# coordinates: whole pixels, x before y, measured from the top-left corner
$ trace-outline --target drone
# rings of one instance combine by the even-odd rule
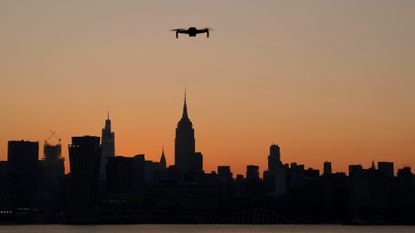
[[[176,38],[180,37],[179,36],[179,34],[188,34],[190,38],[191,37],[196,37],[196,35],[201,33],[205,33],[207,34],[207,38],[209,38],[209,31],[212,31],[212,29],[210,28],[197,29],[196,27],[189,27],[188,29],[184,29],[180,28],[176,29],[172,29],[171,31],[175,31],[176,33]]]

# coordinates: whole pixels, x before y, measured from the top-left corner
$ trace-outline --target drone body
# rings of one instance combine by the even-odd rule
[[[188,29],[184,29],[180,28],[176,29],[173,29],[171,30],[176,32],[176,38],[178,38],[179,34],[188,34],[190,38],[191,37],[196,37],[196,35],[201,33],[205,33],[207,34],[207,38],[209,38],[209,31],[212,29],[208,28],[198,29],[195,27],[189,27]]]

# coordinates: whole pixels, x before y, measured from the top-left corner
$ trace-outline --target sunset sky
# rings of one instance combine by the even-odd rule
[[[265,167],[270,143],[280,144],[283,163],[296,162],[321,169],[325,160],[333,162],[333,171],[347,171],[347,164],[361,164],[366,167],[373,161],[395,161],[395,169],[405,164],[415,164],[415,1],[359,0],[337,1],[241,1],[156,1],[83,1],[27,1],[1,0],[0,8],[0,160],[7,160],[7,141],[25,139],[43,142],[53,129],[61,137],[64,145],[63,154],[68,163],[67,145],[73,136],[88,135],[100,135],[108,109],[110,114],[116,139],[116,154],[126,156],[144,153],[149,160],[158,160],[164,143],[168,165],[174,164],[174,144],[175,130],[182,111],[184,89],[187,89],[189,116],[195,128],[196,149],[204,154],[204,171],[216,170],[216,165],[231,165],[234,174],[245,173],[246,164],[260,165],[261,174]],[[204,35],[192,39],[182,34],[178,40],[170,29],[191,26],[214,28],[208,40]]]

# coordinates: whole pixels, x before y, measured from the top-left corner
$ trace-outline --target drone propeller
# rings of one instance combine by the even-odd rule
[[[176,29],[172,29],[169,31],[181,31],[186,29],[178,28]]]

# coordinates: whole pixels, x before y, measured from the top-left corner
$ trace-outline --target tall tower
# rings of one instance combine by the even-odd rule
[[[12,185],[12,189],[14,198],[13,205],[15,207],[29,207],[31,204],[32,194],[36,191],[36,187],[38,179],[38,175],[39,143],[37,142],[25,141],[8,141],[8,161],[9,171],[13,174],[18,178]]]
[[[268,170],[271,171],[275,171],[278,165],[279,166],[281,164],[280,155],[280,149],[279,145],[272,144],[270,147],[270,153],[268,157]]]
[[[182,116],[178,123],[176,130],[175,147],[175,164],[178,170],[183,173],[188,172],[193,172],[193,162],[195,154],[195,145],[194,130],[192,126],[192,122],[190,120],[188,116],[186,98],[186,93],[185,91],[184,100],[183,111]]]
[[[99,177],[99,172],[102,153],[102,148],[100,144],[100,138],[93,136],[85,136],[81,137],[72,137],[72,143],[68,147],[70,166],[71,183],[69,197],[69,209],[80,209],[93,207],[97,200],[97,196]]]
[[[109,117],[109,112],[105,121],[105,128],[102,129],[102,156],[100,168],[100,179],[103,185],[106,181],[106,166],[109,158],[111,158],[115,156],[115,137],[114,132],[111,131],[111,121]]]
[[[164,146],[163,145],[162,154],[160,160],[160,168],[164,170],[168,167],[167,166],[164,150]]]

